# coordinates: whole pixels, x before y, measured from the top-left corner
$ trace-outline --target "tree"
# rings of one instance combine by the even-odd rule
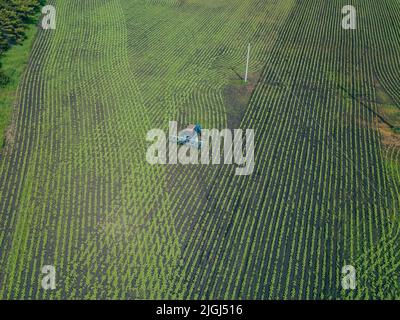
[[[0,0],[0,56],[13,45],[22,43],[25,38],[25,30],[28,24],[34,24],[35,18],[39,11],[39,9],[45,2],[45,0]],[[0,66],[0,86],[4,85],[8,82],[8,78],[1,69],[1,63]]]

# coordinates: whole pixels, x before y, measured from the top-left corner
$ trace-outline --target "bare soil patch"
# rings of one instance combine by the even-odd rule
[[[223,92],[225,104],[226,105],[228,128],[234,129],[239,128],[242,120],[245,114],[246,108],[249,102],[260,77],[260,72],[259,72],[249,74],[248,80],[245,84],[244,79],[239,76],[239,74],[237,78],[231,80],[228,85],[224,88],[224,92]]]

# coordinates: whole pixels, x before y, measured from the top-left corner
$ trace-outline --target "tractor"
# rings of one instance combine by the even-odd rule
[[[178,136],[171,136],[170,139],[171,141],[175,142],[179,145],[187,145],[194,148],[201,149],[204,143],[201,139],[201,133],[202,129],[200,123],[199,125],[198,123],[194,125],[192,124],[178,133]]]

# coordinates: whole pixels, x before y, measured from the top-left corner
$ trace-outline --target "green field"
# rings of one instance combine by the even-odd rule
[[[31,51],[29,63],[18,86],[12,124],[13,134],[1,154],[0,165],[0,298],[7,299],[172,299],[400,299],[400,238],[399,231],[400,143],[396,144],[396,137],[384,141],[380,125],[396,123],[400,106],[400,0],[350,0],[357,9],[357,30],[343,31],[341,10],[349,1],[282,0],[51,0],[57,11],[57,30],[39,30]],[[147,132],[154,128],[166,128],[173,119],[182,126],[199,121],[204,128],[255,129],[255,169],[251,176],[236,176],[234,165],[151,165],[146,162]],[[346,291],[341,288],[342,268],[353,264],[357,272],[357,290]],[[40,285],[44,264],[56,267],[56,290],[43,290]],[[248,43],[251,43],[250,80],[246,85],[242,80]]]

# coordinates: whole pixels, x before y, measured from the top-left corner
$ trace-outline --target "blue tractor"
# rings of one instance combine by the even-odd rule
[[[195,148],[200,149],[203,145],[204,142],[201,139],[202,126],[198,123],[197,122],[195,125],[189,125],[189,126],[178,133],[178,136],[171,136],[170,139],[175,142],[179,145],[188,145]]]

